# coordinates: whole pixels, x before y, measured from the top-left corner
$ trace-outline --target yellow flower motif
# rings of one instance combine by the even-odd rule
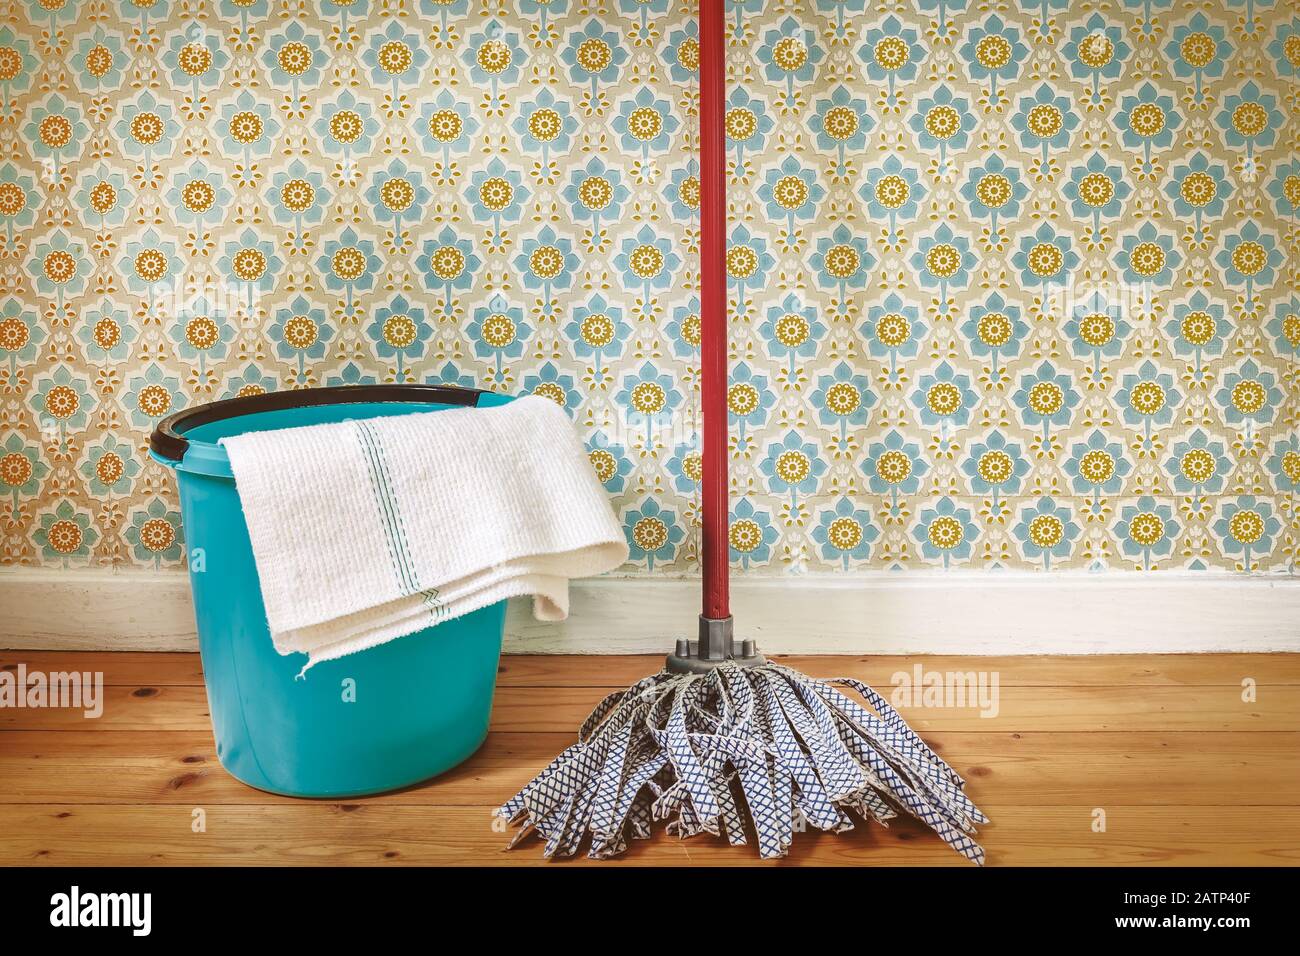
[[[214,187],[205,180],[196,179],[188,181],[182,188],[180,195],[182,205],[188,210],[197,214],[203,214],[210,210],[215,201],[216,193]],[[281,201],[285,202],[285,190],[281,191]]]
[[[688,209],[698,209],[700,202],[700,179],[696,176],[687,176],[681,182],[678,189],[678,198]]]
[[[1294,67],[1300,67],[1300,34],[1292,33],[1286,37],[1283,47],[1284,54],[1289,63]]]
[[[962,398],[960,390],[951,382],[938,382],[929,387],[926,393],[926,403],[929,410],[936,415],[941,416],[952,415],[962,408]]]
[[[614,338],[615,326],[613,322],[607,315],[600,313],[593,313],[585,318],[581,324],[581,337],[588,346],[599,349],[604,348],[611,344]]]
[[[987,451],[980,456],[977,463],[977,472],[983,480],[991,484],[999,484],[1012,477],[1014,470],[1014,463],[1011,457],[1004,451],[994,449]]]
[[[385,343],[392,348],[400,350],[408,348],[415,343],[418,331],[416,323],[406,314],[395,314],[388,317],[383,323],[382,332]]]
[[[655,246],[651,244],[641,244],[634,248],[629,258],[629,265],[636,276],[643,279],[649,279],[655,277],[662,270],[664,263],[663,253]]]
[[[792,175],[788,175],[780,178],[775,184],[773,190],[773,197],[780,207],[789,210],[799,209],[809,198],[809,188],[802,178]]]
[[[861,404],[861,395],[858,389],[850,383],[841,382],[833,384],[826,392],[826,405],[829,410],[836,415],[847,416],[857,411]]]
[[[248,397],[266,394],[266,388],[259,384],[251,383],[243,386],[236,393],[236,397]]]
[[[1092,70],[1100,70],[1110,63],[1114,55],[1114,44],[1104,32],[1096,32],[1090,34],[1081,41],[1078,46],[1078,58],[1082,64]]]
[[[1103,207],[1113,199],[1115,194],[1115,185],[1108,175],[1098,172],[1093,172],[1084,176],[1079,184],[1079,196],[1088,207],[1099,208]]]
[[[58,114],[53,114],[42,118],[38,128],[38,135],[42,144],[49,149],[59,149],[68,145],[72,136],[72,125],[66,117]]]
[[[876,324],[875,337],[880,343],[889,348],[898,348],[907,342],[911,335],[912,328],[910,322],[906,316],[897,312],[893,312],[883,315]]]
[[[1135,107],[1131,113],[1129,123],[1132,130],[1139,135],[1145,137],[1155,136],[1164,129],[1166,120],[1163,109],[1155,103],[1143,103]]]
[[[1081,458],[1079,464],[1080,475],[1090,484],[1097,485],[1104,484],[1111,479],[1115,472],[1116,465],[1115,460],[1110,453],[1102,449],[1094,449],[1086,452]]]
[[[960,128],[961,118],[957,110],[950,105],[942,104],[933,107],[927,111],[924,122],[925,129],[934,139],[945,140],[955,134]]]
[[[413,54],[409,46],[404,42],[397,40],[391,40],[382,44],[377,54],[377,63],[384,72],[391,76],[399,76],[411,67],[413,60]]]
[[[1294,313],[1290,313],[1283,319],[1283,335],[1289,346],[1293,348],[1300,347],[1300,316]]]
[[[1282,458],[1282,472],[1292,484],[1300,483],[1300,452],[1292,451],[1287,451]]]
[[[899,37],[884,37],[875,44],[873,50],[873,59],[883,69],[891,71],[899,70],[910,61],[910,49],[907,43]]]
[[[860,123],[857,113],[853,110],[844,106],[834,106],[826,113],[822,121],[823,130],[830,138],[838,140],[846,140],[857,133]]]
[[[639,519],[635,524],[632,531],[633,540],[640,549],[649,553],[653,553],[664,547],[668,540],[668,529],[662,520],[654,516],[646,516]]]
[[[0,184],[0,216],[11,217],[18,215],[26,208],[27,202],[25,193],[16,183],[6,182]],[[93,189],[92,191],[92,204],[93,202]]]
[[[729,545],[738,552],[746,554],[750,553],[757,549],[762,543],[762,532],[760,526],[751,519],[739,519],[730,525],[728,533]]]
[[[1241,413],[1249,415],[1255,414],[1265,407],[1267,402],[1267,391],[1259,381],[1247,379],[1239,382],[1233,386],[1231,393],[1231,400],[1234,408]]]
[[[879,180],[875,187],[874,193],[876,201],[883,207],[890,210],[896,210],[905,205],[910,196],[910,188],[905,179],[896,175],[886,175]]]
[[[491,347],[499,349],[507,347],[515,341],[517,334],[517,328],[514,322],[508,315],[500,313],[494,313],[484,319],[482,326],[481,336],[484,342]]]
[[[0,481],[12,488],[18,487],[29,481],[34,473],[32,464],[26,456],[12,451],[0,458]]]
[[[651,415],[659,413],[666,407],[667,397],[664,389],[656,382],[639,382],[631,391],[631,402],[635,411],[642,414]]]
[[[1012,46],[1003,36],[996,34],[985,35],[976,45],[976,60],[984,68],[990,70],[997,70],[1007,65],[1011,59],[1012,51]]]
[[[726,111],[724,123],[727,136],[734,140],[743,141],[753,136],[757,129],[758,123],[756,114],[751,110],[744,107],[734,107]]]
[[[315,191],[313,186],[304,179],[297,178],[287,181],[280,189],[280,200],[283,206],[292,213],[299,214],[311,208],[315,201]],[[208,205],[212,202],[209,196]],[[205,182],[201,185],[207,186]]]
[[[140,542],[147,550],[157,553],[165,552],[173,543],[176,537],[175,530],[169,522],[161,518],[150,518],[143,523],[140,528]]]
[[[1286,176],[1283,182],[1283,194],[1287,202],[1294,207],[1300,207],[1300,175],[1291,174]]]
[[[239,111],[232,116],[228,125],[228,131],[231,138],[238,144],[246,146],[256,142],[263,135],[264,127],[262,119],[255,111]]]
[[[177,62],[179,67],[186,75],[197,78],[206,73],[212,66],[213,60],[212,53],[206,45],[196,42],[191,42],[182,47],[178,53]]]
[[[811,462],[808,456],[799,450],[785,450],[776,458],[775,471],[778,477],[787,483],[793,485],[800,483],[808,477],[811,471]]]
[[[95,324],[93,328],[93,338],[97,346],[105,350],[113,349],[121,340],[121,328],[117,321],[109,317],[101,317]]]
[[[1240,510],[1233,515],[1229,522],[1230,533],[1237,542],[1243,544],[1254,544],[1262,538],[1265,530],[1265,523],[1263,517],[1255,510]]]
[[[60,519],[53,522],[48,529],[47,539],[50,546],[57,554],[73,554],[81,547],[83,536],[81,529],[74,521],[66,519]]]
[[[833,278],[842,279],[851,278],[859,269],[861,262],[860,254],[853,246],[846,244],[837,244],[830,247],[825,254],[825,267],[827,271]]]
[[[1217,51],[1217,42],[1209,35],[1202,32],[1194,32],[1184,38],[1180,45],[1180,58],[1190,66],[1196,69],[1201,69],[1212,63]]]
[[[981,177],[976,186],[976,196],[982,204],[991,209],[998,209],[1004,205],[1012,198],[1012,185],[1009,179],[1003,175],[990,173]]]
[[[591,74],[597,74],[603,71],[611,64],[613,57],[612,47],[602,38],[591,37],[586,39],[579,45],[576,56],[577,64]]]
[[[1152,277],[1160,273],[1164,268],[1166,260],[1166,254],[1159,244],[1147,241],[1138,243],[1130,253],[1129,260],[1130,266],[1137,275],[1148,278]]]
[[[937,243],[927,251],[925,258],[927,270],[937,278],[948,279],[955,275],[960,269],[961,257],[960,253],[956,247],[949,243]]]
[[[841,551],[852,551],[860,545],[863,539],[863,530],[861,524],[855,519],[848,517],[838,517],[831,522],[827,530],[828,541],[833,547]]]
[[[400,213],[408,209],[415,199],[415,187],[404,177],[391,177],[384,182],[380,190],[380,198],[385,207],[394,213]],[[479,192],[482,199],[485,190],[489,190],[493,180],[489,180]],[[509,185],[502,179],[507,192],[511,191]]]
[[[759,263],[759,256],[751,246],[739,245],[726,250],[726,266],[728,274],[733,278],[743,280],[752,277],[757,270]]]
[[[1262,105],[1256,102],[1243,102],[1235,108],[1232,115],[1232,123],[1235,130],[1245,137],[1253,137],[1264,131],[1268,124],[1268,114]]]
[[[604,449],[595,449],[589,452],[589,460],[598,479],[603,483],[612,479],[617,474],[617,463],[615,457],[608,451]]]
[[[1156,381],[1143,381],[1134,386],[1130,394],[1130,406],[1141,415],[1154,415],[1164,408],[1166,401],[1165,389]]]
[[[97,461],[95,465],[95,474],[99,481],[106,485],[113,485],[122,478],[125,472],[125,465],[123,459],[114,452],[106,452]]]
[[[233,272],[236,278],[242,281],[256,281],[264,275],[268,265],[266,257],[260,250],[252,247],[245,247],[238,250],[233,257],[232,262]]]
[[[730,386],[727,393],[727,402],[729,411],[733,414],[742,417],[750,414],[759,408],[760,396],[756,387],[749,383],[737,383]]]
[[[1001,312],[989,312],[982,316],[977,325],[977,333],[980,340],[983,344],[991,348],[1000,348],[1010,341],[1013,331],[1013,324],[1008,316]]]
[[[698,314],[692,313],[682,319],[680,327],[680,338],[687,344],[698,349],[701,343],[701,322]]]
[[[1028,403],[1029,407],[1034,413],[1044,416],[1051,416],[1060,411],[1064,404],[1065,398],[1062,388],[1054,382],[1046,381],[1041,381],[1034,384],[1029,390]]]
[[[84,63],[86,71],[96,79],[102,79],[113,66],[114,55],[104,44],[96,44],[86,54]],[[6,76],[7,70],[0,70],[0,79],[10,80],[15,77]],[[184,55],[184,49],[182,53],[182,61]],[[186,68],[182,62],[182,69]]]
[[[219,343],[219,328],[216,322],[208,316],[195,316],[186,323],[185,332],[186,341],[196,349],[206,351]]]
[[[690,452],[682,459],[682,470],[684,475],[692,481],[697,483],[702,480],[703,473],[702,460],[702,455],[698,452]]]
[[[1027,127],[1032,134],[1042,139],[1049,139],[1057,135],[1064,126],[1064,118],[1061,110],[1052,104],[1038,104],[1031,108],[1027,118]]]
[[[1215,457],[1205,449],[1194,448],[1189,450],[1182,458],[1180,462],[1180,472],[1190,482],[1196,485],[1202,484],[1213,477],[1216,466]]]
[[[605,209],[611,202],[615,191],[609,180],[604,177],[592,175],[587,177],[579,184],[578,197],[581,203],[588,208],[597,211]]]
[[[65,420],[71,418],[80,408],[80,399],[76,391],[68,385],[55,385],[47,394],[44,403],[45,410],[49,415],[58,420]]]
[[[297,77],[306,73],[311,67],[313,60],[313,55],[310,47],[300,41],[292,41],[285,44],[277,53],[277,61],[281,70],[290,76]]]
[[[680,66],[689,71],[694,71],[698,69],[700,60],[698,39],[691,37],[686,37],[679,45],[677,49],[677,60]]]
[[[1047,548],[1055,547],[1063,540],[1065,532],[1064,523],[1057,516],[1049,514],[1041,514],[1034,517],[1029,524],[1029,539],[1036,547]]]
[[[149,417],[160,417],[170,410],[172,403],[172,396],[166,388],[159,384],[148,384],[141,389],[137,397],[137,409]]]
[[[0,349],[15,352],[25,347],[31,339],[27,324],[17,317],[6,317],[0,321]]]
[[[628,131],[635,138],[643,142],[652,140],[663,131],[663,118],[657,109],[650,107],[637,107],[630,115],[628,119]]]
[[[428,122],[428,127],[431,137],[435,140],[442,143],[450,143],[459,138],[463,131],[463,121],[460,115],[452,109],[442,109],[432,113]]]
[[[168,265],[166,255],[160,250],[153,247],[139,251],[134,257],[133,266],[136,274],[142,281],[151,283],[159,281],[168,274]]]
[[[356,142],[362,135],[364,128],[364,124],[361,117],[356,111],[348,109],[340,109],[331,116],[329,122],[329,130],[331,137],[343,145],[350,145]],[[432,119],[430,123],[431,129],[433,125]]]
[[[528,128],[531,135],[540,142],[551,142],[558,138],[562,130],[562,119],[558,111],[550,108],[539,108],[531,114],[528,120]],[[459,116],[457,116],[458,127],[455,135],[459,135]]]
[[[354,246],[343,246],[331,255],[331,270],[338,279],[348,282],[358,280],[366,271],[366,259],[360,249]],[[433,254],[435,273],[437,270],[437,260],[443,251],[450,247],[444,247]]]
[[[1049,278],[1058,274],[1064,264],[1064,255],[1062,251],[1054,242],[1039,242],[1030,249],[1027,259],[1027,263],[1031,272],[1039,278]]]
[[[804,316],[797,313],[786,313],[777,319],[774,329],[776,339],[780,344],[788,349],[796,348],[807,341],[811,333],[810,324]]]
[[[454,281],[463,271],[466,264],[466,257],[460,249],[451,245],[443,245],[433,251],[430,257],[430,263],[432,271],[441,281]],[[356,274],[360,276],[360,269]]]
[[[960,545],[964,539],[964,530],[961,523],[955,517],[942,515],[935,518],[928,527],[927,536],[932,545],[942,550],[950,550]]]
[[[546,398],[554,402],[563,409],[567,401],[567,394],[561,385],[554,382],[540,382],[533,390],[533,394],[540,397]]]
[[[1193,172],[1184,179],[1180,186],[1180,195],[1184,201],[1194,208],[1200,208],[1204,207],[1214,200],[1217,194],[1217,185],[1213,177],[1204,172]]]
[[[897,450],[889,450],[880,455],[875,466],[877,476],[890,484],[898,484],[906,480],[912,472],[912,463],[910,458],[902,452]]]
[[[76,271],[76,261],[71,254],[63,250],[55,250],[46,255],[42,264],[43,273],[50,281],[60,284],[64,283],[72,279]]]
[[[774,45],[772,55],[774,64],[786,72],[795,72],[804,66],[808,59],[808,51],[806,45],[799,39],[795,37],[784,37]]]
[[[1129,525],[1129,538],[1142,547],[1149,547],[1155,545],[1164,537],[1165,527],[1163,519],[1153,512],[1141,512],[1133,517]]]
[[[149,146],[158,144],[162,139],[165,127],[162,119],[157,113],[149,111],[143,111],[136,114],[132,119],[130,126],[131,134],[134,140],[142,145]]]
[[[530,268],[539,278],[547,280],[556,278],[563,270],[564,265],[563,256],[559,249],[553,245],[544,245],[539,247],[530,254],[529,259]]]
[[[1116,332],[1116,324],[1109,314],[1102,312],[1094,312],[1081,317],[1079,324],[1079,335],[1082,342],[1090,347],[1095,348],[1103,347],[1112,341]]]
[[[1202,347],[1209,343],[1214,337],[1216,330],[1216,324],[1214,318],[1207,311],[1197,310],[1188,313],[1180,322],[1180,336],[1191,345]]]
[[[1259,274],[1265,267],[1267,263],[1267,252],[1260,243],[1252,241],[1242,241],[1233,249],[1231,257],[1234,268],[1245,276],[1252,277]]]
[[[286,344],[295,349],[305,349],[315,344],[319,336],[319,326],[310,316],[298,314],[291,317],[285,322],[283,335]]]

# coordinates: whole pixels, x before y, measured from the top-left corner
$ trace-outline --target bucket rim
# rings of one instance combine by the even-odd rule
[[[149,449],[156,458],[179,465],[191,445],[184,433],[198,426],[247,415],[300,408],[363,403],[431,403],[475,407],[485,390],[461,386],[415,383],[385,384],[330,386],[271,392],[220,400],[183,409],[161,420],[150,434]]]

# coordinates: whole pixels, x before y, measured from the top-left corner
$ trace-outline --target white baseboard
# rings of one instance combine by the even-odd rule
[[[1081,574],[1073,573],[926,572],[778,578],[742,577],[731,584],[738,636],[753,637],[766,653],[839,654],[1057,654],[1300,651],[1300,578],[1183,572]],[[184,572],[12,570],[0,571],[0,647],[14,649],[141,650],[196,650],[188,577]],[[533,621],[529,601],[512,602],[506,625],[506,652],[614,654],[665,653],[677,637],[692,636],[699,609],[698,579],[598,578],[573,584],[570,619],[557,625]]]

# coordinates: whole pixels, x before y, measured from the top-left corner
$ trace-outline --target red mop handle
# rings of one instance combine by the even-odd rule
[[[728,341],[725,256],[726,235],[725,128],[725,27],[724,0],[699,0],[701,243],[701,356],[703,439],[702,458],[702,536],[703,616],[714,620],[730,617],[728,572],[727,413]]]

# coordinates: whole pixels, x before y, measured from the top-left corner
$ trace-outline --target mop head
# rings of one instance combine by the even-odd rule
[[[668,832],[681,838],[707,832],[740,846],[756,835],[761,858],[785,857],[795,832],[807,825],[838,833],[853,828],[857,818],[886,825],[899,809],[920,819],[967,859],[982,865],[984,853],[971,837],[975,823],[989,822],[963,792],[963,780],[912,731],[898,713],[868,685],[852,679],[817,680],[775,663],[752,667],[725,664],[706,674],[659,673],[603,700],[582,725],[578,743],[568,748],[496,814],[522,826],[510,846],[536,830],[543,840],[546,857],[574,855],[590,834],[589,857],[599,859],[623,853],[630,839],[649,838],[654,821],[668,820]],[[854,690],[870,705],[871,711],[838,689]]]

